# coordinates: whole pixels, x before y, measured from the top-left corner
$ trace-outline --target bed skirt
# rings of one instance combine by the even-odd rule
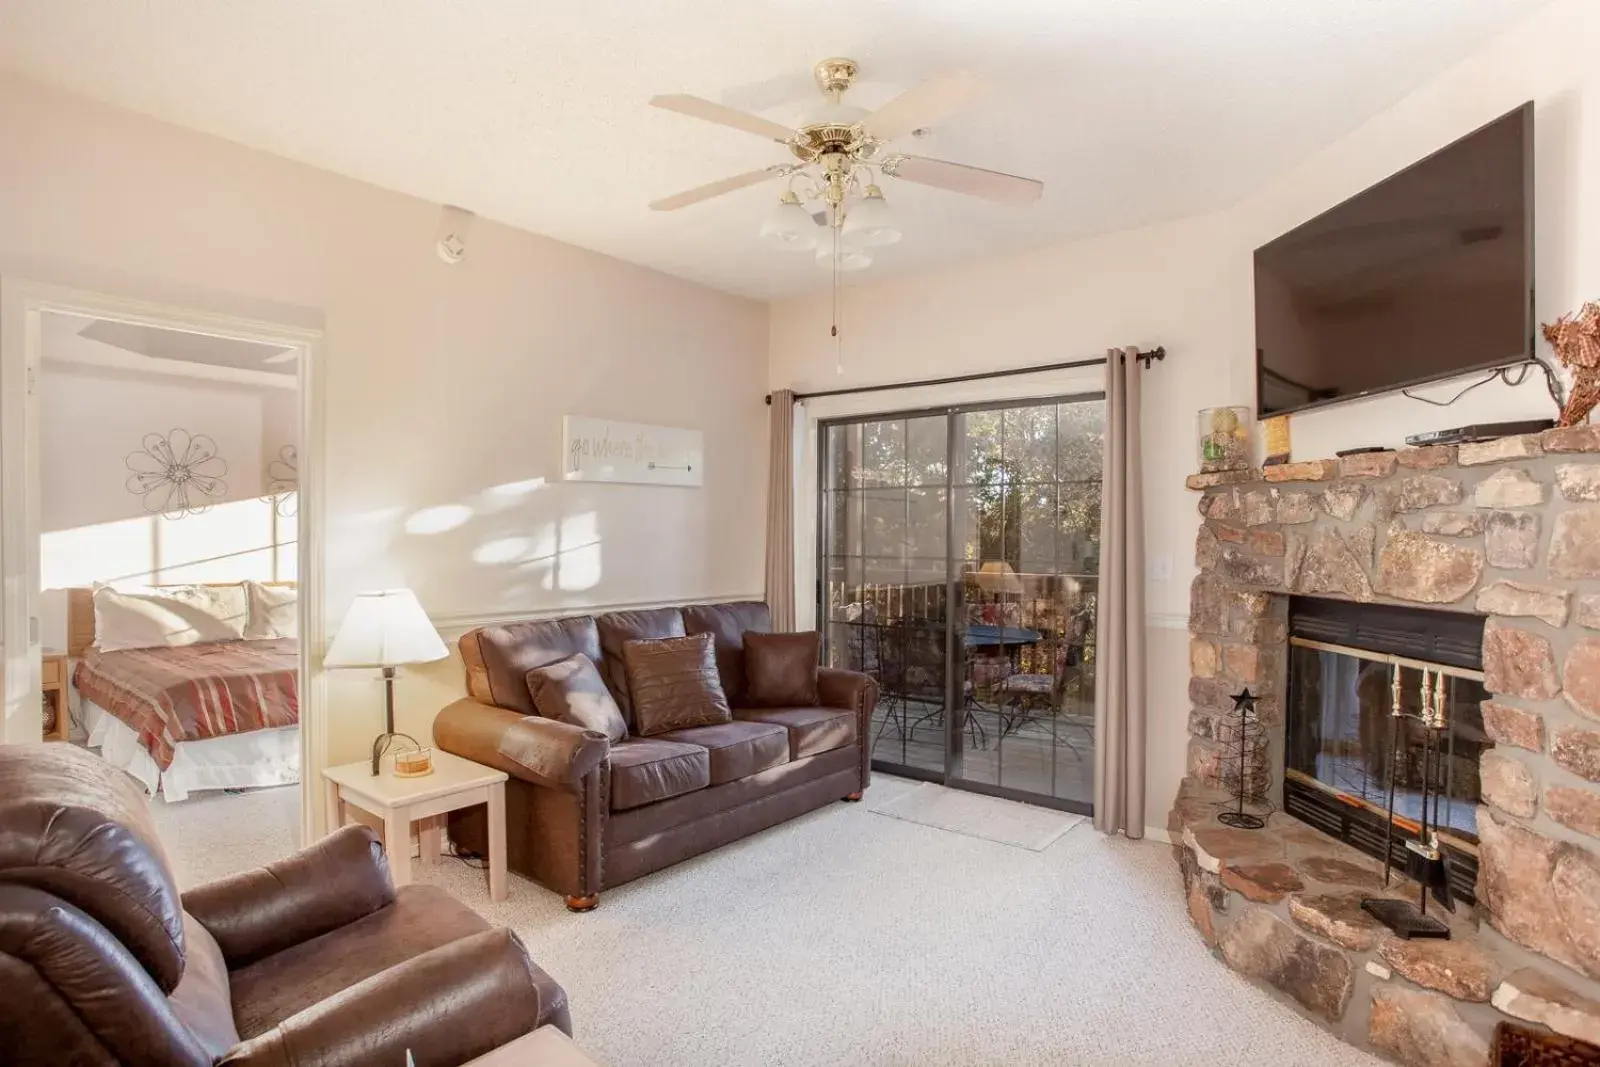
[[[137,731],[89,700],[80,702],[90,747],[98,748],[103,759],[133,776],[154,796],[158,791],[167,802],[183,801],[191,791],[233,788],[249,788],[299,783],[300,745],[297,726],[258,730],[246,733],[177,743],[170,768],[164,774],[139,740]]]

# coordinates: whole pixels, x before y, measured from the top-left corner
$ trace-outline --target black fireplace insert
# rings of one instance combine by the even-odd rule
[[[1479,756],[1491,743],[1484,732],[1480,703],[1489,696],[1483,686],[1481,653],[1484,618],[1475,615],[1295,596],[1289,606],[1288,694],[1286,699],[1284,808],[1288,813],[1369,854],[1404,868],[1406,840],[1416,840],[1425,813],[1450,861],[1452,895],[1473,903],[1477,868],[1477,806],[1480,797]],[[1438,705],[1445,723],[1435,760],[1424,759],[1425,730],[1416,718],[1426,703]],[[1423,796],[1433,797],[1424,813]]]

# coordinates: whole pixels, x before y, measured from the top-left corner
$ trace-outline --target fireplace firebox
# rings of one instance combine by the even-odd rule
[[[1286,812],[1369,854],[1405,869],[1408,841],[1416,841],[1424,823],[1436,830],[1439,847],[1449,854],[1450,890],[1454,898],[1473,903],[1477,873],[1479,757],[1492,744],[1484,730],[1480,703],[1487,698],[1482,671],[1483,618],[1477,615],[1295,596],[1290,601],[1283,796]],[[1428,759],[1419,713],[1436,706],[1445,723],[1435,755]]]

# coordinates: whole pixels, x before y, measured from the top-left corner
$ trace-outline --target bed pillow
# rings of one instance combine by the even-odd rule
[[[242,635],[247,639],[260,640],[298,637],[298,592],[296,586],[271,586],[251,581],[245,583],[248,599],[248,619]]]
[[[104,651],[157,647],[176,647],[202,643],[241,640],[247,612],[243,588],[236,586],[184,586],[137,592],[123,592],[102,585],[94,590],[95,648]]]
[[[641,736],[650,736],[674,730],[731,722],[732,713],[721,685],[715,661],[712,634],[704,633],[698,635],[650,640],[627,640],[623,646],[628,687],[632,698],[636,731]]]

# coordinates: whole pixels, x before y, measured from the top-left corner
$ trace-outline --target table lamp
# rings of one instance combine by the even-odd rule
[[[359,593],[348,610],[323,661],[328,668],[381,668],[385,684],[385,732],[373,740],[371,774],[378,775],[381,758],[398,735],[395,731],[394,708],[394,680],[398,666],[439,660],[449,656],[446,647],[415,596],[408,588]]]
[[[983,591],[994,594],[1007,594],[1020,595],[1023,591],[1023,584],[1020,577],[1008,562],[991,560],[983,563],[975,576],[975,582]]]

